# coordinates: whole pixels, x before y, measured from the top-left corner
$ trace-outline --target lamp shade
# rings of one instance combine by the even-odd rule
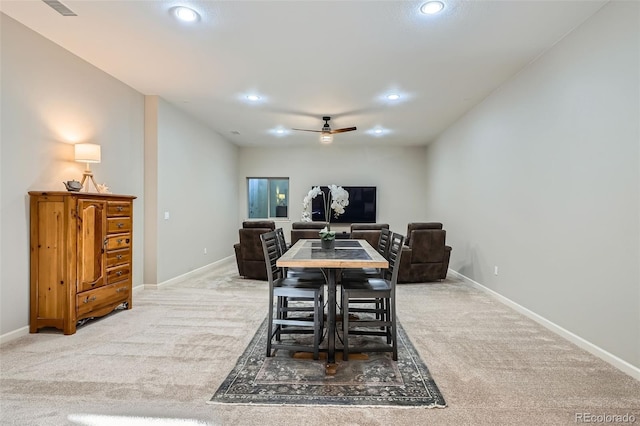
[[[101,159],[101,149],[100,145],[96,144],[84,143],[74,145],[75,153],[75,161],[79,162],[92,163],[100,163]]]

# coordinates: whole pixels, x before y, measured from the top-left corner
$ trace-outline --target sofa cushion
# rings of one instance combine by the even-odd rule
[[[373,223],[366,223],[362,224],[351,224],[351,233],[355,230],[372,230],[389,229],[389,224]]]
[[[242,227],[246,229],[249,228],[265,228],[271,230],[275,230],[275,222],[273,221],[267,221],[262,220],[258,221],[244,221],[242,225]]]
[[[405,245],[409,246],[410,244],[412,231],[422,229],[443,229],[443,224],[438,222],[413,222],[408,224],[407,230],[407,234],[405,240]]]
[[[301,222],[296,222],[292,223],[292,229],[315,229],[319,230],[323,229],[326,225],[326,223],[324,222],[303,222],[299,221]]]

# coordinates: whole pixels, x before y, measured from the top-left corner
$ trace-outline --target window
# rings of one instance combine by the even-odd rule
[[[288,216],[289,178],[247,178],[248,208],[248,219],[287,218]]]

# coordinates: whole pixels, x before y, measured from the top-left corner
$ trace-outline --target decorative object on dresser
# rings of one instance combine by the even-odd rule
[[[82,186],[81,182],[75,180],[71,180],[69,181],[63,182],[67,190],[71,192],[77,192],[81,190]]]
[[[89,192],[89,182],[87,178],[92,182],[96,192],[100,192],[100,190],[94,179],[93,174],[90,168],[90,163],[101,163],[101,149],[100,145],[87,143],[74,144],[75,162],[82,162],[86,163],[86,168],[83,173],[83,177],[81,183],[85,190],[85,192]],[[85,185],[86,180],[86,187]]]
[[[92,318],[106,315],[122,304],[128,309],[132,309],[132,238],[133,200],[137,197],[125,195],[97,194],[78,192],[46,192],[30,191],[30,332],[34,333],[44,327],[53,327],[63,330],[64,334],[75,334],[78,323]]]
[[[446,233],[441,222],[427,222],[425,223],[409,223],[399,269],[398,282],[403,283],[438,281],[446,278],[452,248],[446,244]]]

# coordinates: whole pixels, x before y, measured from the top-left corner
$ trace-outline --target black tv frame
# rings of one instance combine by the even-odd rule
[[[349,194],[349,204],[345,209],[345,213],[336,218],[332,215],[329,223],[339,223],[343,224],[358,223],[376,223],[377,215],[377,186],[342,186]],[[320,194],[312,200],[311,207],[311,212],[312,221],[325,222],[323,198]],[[320,186],[321,190],[325,192],[327,203],[329,200],[328,194],[330,189],[326,186]],[[330,214],[334,213],[331,209]]]

